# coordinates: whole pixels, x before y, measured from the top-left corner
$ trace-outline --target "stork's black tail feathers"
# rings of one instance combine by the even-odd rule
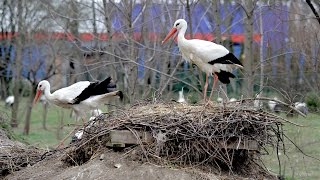
[[[119,96],[121,101],[122,101],[124,96],[122,91],[119,91],[115,94],[118,96]]]
[[[115,91],[116,86],[117,85],[110,80],[112,80],[111,77],[109,77],[104,80],[100,82],[91,82],[89,86],[82,91],[82,93],[75,98],[72,104],[78,104],[82,101],[90,97],[91,96],[100,95]],[[122,96],[123,98],[123,95]]]
[[[229,53],[224,56],[208,62],[208,63],[212,65],[215,64],[219,63],[220,64],[234,64],[238,66],[238,67],[242,67],[243,66],[242,64],[236,56],[235,58],[235,55],[231,53]]]
[[[225,71],[221,70],[218,74],[217,71],[215,74],[217,75],[219,80],[224,84],[228,84],[230,83],[230,79],[228,78],[235,78],[235,74],[234,76],[232,73]]]

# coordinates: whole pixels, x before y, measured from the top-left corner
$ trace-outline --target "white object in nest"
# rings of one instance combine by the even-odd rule
[[[298,102],[296,102],[294,106],[295,106],[295,108],[304,114],[307,115],[308,111],[308,109],[306,103],[302,102],[304,103]]]
[[[81,129],[77,131],[74,136],[79,140],[82,138],[83,134],[83,129]]]
[[[230,102],[234,102],[238,100],[236,98],[232,98],[228,101]]]
[[[159,133],[157,133],[154,137],[157,141],[158,144],[166,142],[167,139],[166,134],[167,133],[162,133],[160,130]]]
[[[278,103],[275,101],[270,100],[269,102],[268,100],[268,106],[271,111],[274,111],[275,107]],[[278,100],[278,98],[276,97],[272,98],[275,100]]]
[[[223,98],[219,97],[217,99],[218,104],[219,103],[223,103]]]
[[[120,168],[122,165],[119,163],[115,164],[114,165],[115,168]]]
[[[96,119],[96,116],[91,116],[89,119],[89,121],[92,121]]]
[[[255,99],[257,100],[254,100],[253,104],[255,109],[256,107],[258,109],[262,107],[262,101],[261,103],[259,99]],[[256,95],[256,98],[260,98],[260,93]]]
[[[186,103],[186,101],[184,97],[183,90],[183,86],[181,91],[179,91],[179,100],[178,98],[177,102],[182,103]]]
[[[103,113],[102,112],[100,109],[93,109],[95,110],[91,110],[91,115],[94,116],[98,116]]]

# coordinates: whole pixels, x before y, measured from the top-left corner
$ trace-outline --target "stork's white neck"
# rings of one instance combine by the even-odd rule
[[[47,80],[44,84],[45,88],[44,89],[44,94],[46,98],[48,101],[52,101],[53,96],[50,91],[50,87],[51,89],[50,84]]]
[[[179,30],[178,35],[178,44],[180,40],[180,42],[187,40],[185,39],[185,35],[187,28],[187,26],[184,26]]]

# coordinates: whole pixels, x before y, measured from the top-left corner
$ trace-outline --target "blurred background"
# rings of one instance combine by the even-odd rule
[[[37,83],[44,79],[50,80],[52,91],[82,80],[96,81],[111,76],[125,95],[125,104],[131,104],[138,100],[157,97],[166,100],[178,100],[178,93],[183,87],[185,100],[191,104],[201,100],[205,75],[195,66],[184,61],[174,40],[161,46],[162,41],[177,19],[184,18],[188,23],[187,37],[207,40],[222,44],[237,56],[244,65],[244,70],[235,69],[236,78],[227,86],[222,84],[215,90],[214,99],[221,97],[227,101],[231,98],[253,98],[257,96],[279,99],[290,104],[297,102],[305,103],[311,115],[307,115],[308,125],[317,129],[302,130],[303,134],[296,134],[296,127],[289,130],[298,139],[305,136],[309,143],[319,145],[319,125],[320,92],[319,66],[320,44],[320,22],[319,15],[320,3],[316,0],[253,0],[249,1],[239,0],[113,0],[19,0],[0,0],[0,90],[2,118],[2,127],[12,130],[14,135],[34,145],[47,148],[56,143],[75,122],[71,112],[47,104],[45,99],[35,107],[31,106]],[[105,112],[123,105],[116,101],[111,101],[109,106],[101,107]],[[14,102],[5,102],[9,96],[14,97]],[[292,121],[301,122],[299,117]],[[314,148],[311,152],[318,153]],[[300,142],[306,142],[304,138]]]

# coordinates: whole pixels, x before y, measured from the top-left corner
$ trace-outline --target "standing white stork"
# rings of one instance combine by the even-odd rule
[[[87,112],[91,110],[97,109],[99,105],[104,103],[107,99],[113,96],[119,96],[121,100],[123,97],[123,93],[120,91],[115,89],[116,85],[111,82],[111,77],[109,77],[103,81],[99,82],[80,81],[70,86],[57,90],[51,94],[50,89],[50,85],[48,81],[44,80],[39,83],[37,89],[36,95],[34,99],[33,104],[37,102],[43,91],[47,100],[52,103],[63,108],[72,108],[77,116],[82,118],[83,122]]]
[[[204,94],[204,100],[206,100],[206,96],[208,85],[208,79],[209,75],[214,75],[214,81],[212,86],[212,90],[210,94],[209,101],[213,93],[214,88],[218,79],[225,84],[231,83],[229,78],[233,78],[236,76],[231,73],[232,67],[238,67],[243,68],[243,66],[239,60],[223,46],[209,41],[194,39],[189,40],[185,39],[185,33],[187,29],[187,22],[183,19],[179,19],[175,22],[173,27],[162,42],[162,44],[164,43],[178,31],[178,38],[177,36],[178,45],[184,59],[193,63],[197,65],[202,71],[206,73],[206,80],[203,92]]]

